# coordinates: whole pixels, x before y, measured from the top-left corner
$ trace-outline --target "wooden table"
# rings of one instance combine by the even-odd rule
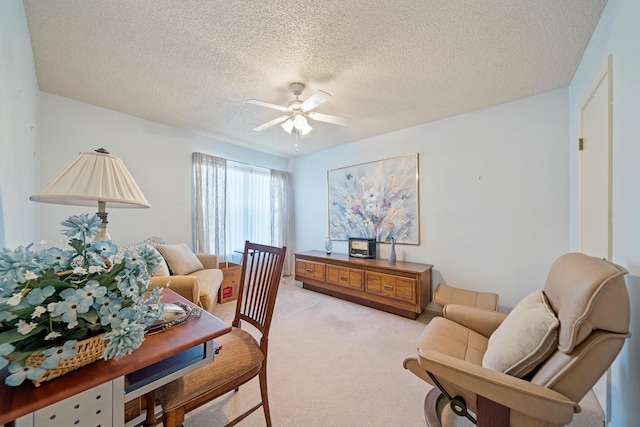
[[[32,425],[36,422],[27,421],[30,417],[19,418],[100,386],[108,385],[113,389],[112,408],[113,420],[112,425],[124,425],[124,402],[141,395],[205,363],[210,363],[213,359],[213,343],[215,338],[230,331],[230,326],[204,310],[199,318],[191,318],[185,323],[166,331],[146,336],[142,345],[133,353],[118,360],[100,360],[36,387],[29,380],[17,387],[11,387],[4,384],[4,380],[8,373],[6,368],[0,371],[0,425],[18,420],[17,425]],[[169,374],[157,374],[153,381],[138,388],[130,387],[127,376],[135,377],[136,372],[171,358],[198,347],[203,347],[203,355],[200,362]],[[162,299],[166,303],[179,301],[193,306],[193,304],[169,289],[164,289]]]

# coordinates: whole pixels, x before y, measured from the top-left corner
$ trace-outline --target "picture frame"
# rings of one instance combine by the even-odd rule
[[[397,243],[418,245],[420,237],[419,190],[419,176],[418,153],[405,155],[327,171],[328,191],[329,238],[336,241],[347,240],[351,237],[374,238],[379,242],[390,242],[393,237]]]

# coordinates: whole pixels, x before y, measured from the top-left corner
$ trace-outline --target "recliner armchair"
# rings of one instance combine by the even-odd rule
[[[434,387],[425,398],[425,417],[430,425],[439,414],[435,406],[444,399],[451,399],[451,409],[458,415],[477,418],[477,426],[560,426],[568,424],[580,409],[579,402],[609,367],[629,336],[630,304],[624,276],[627,272],[624,268],[601,259],[577,253],[560,256],[551,266],[544,289],[526,297],[508,314],[454,305],[444,306],[444,317],[435,317],[425,328],[418,342],[416,356],[405,359],[404,367]]]

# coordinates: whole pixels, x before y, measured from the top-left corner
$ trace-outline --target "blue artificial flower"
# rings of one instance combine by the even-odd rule
[[[79,351],[73,347],[77,344],[77,340],[69,340],[64,343],[63,346],[57,347],[52,347],[42,351],[42,355],[49,356],[44,360],[42,361],[41,366],[46,369],[51,369],[57,367],[61,360],[67,360],[72,358],[76,356]]]
[[[10,321],[15,319],[18,317],[12,311],[0,310],[0,323],[4,321]]]
[[[129,317],[131,311],[128,307],[122,310],[122,305],[118,302],[112,302],[111,304],[102,306],[99,311],[101,324],[104,325],[110,325],[111,328],[115,328],[119,327],[122,322],[122,320]]]
[[[94,304],[94,299],[99,298],[105,296],[107,292],[107,287],[101,286],[99,282],[95,280],[89,280],[83,288],[78,289],[75,293],[80,299],[83,306],[90,306]]]
[[[7,359],[3,357],[8,355],[12,353],[15,349],[16,348],[12,345],[8,343],[3,343],[1,344],[0,345],[0,370],[2,369],[9,363]]]
[[[135,253],[127,250],[125,253],[125,269],[130,275],[134,275],[138,277],[147,274],[147,267],[146,260],[142,257]]]
[[[87,252],[95,253],[100,257],[104,258],[108,258],[114,256],[118,251],[117,246],[110,241],[105,239],[102,239],[96,242],[93,242],[87,246]]]
[[[87,299],[82,300],[82,294],[79,294],[77,289],[68,288],[60,293],[60,296],[64,298],[64,300],[56,304],[54,310],[54,314],[58,315],[62,315],[62,320],[67,323],[71,323],[77,321],[77,313],[87,313],[91,307],[91,304],[87,304]]]
[[[154,273],[159,267],[162,260],[162,256],[160,254],[156,249],[149,245],[141,247],[138,251],[138,257],[144,261],[146,268],[147,273],[150,274]]]
[[[116,276],[117,284],[117,288],[121,291],[123,296],[133,299],[133,301],[137,301],[140,293],[140,289],[138,285],[139,277],[136,271],[126,268]]]
[[[45,250],[41,257],[43,263],[53,268],[57,272],[68,269],[69,264],[72,258],[76,255],[75,252],[66,250],[66,251],[59,248],[49,248]]]
[[[107,267],[107,263],[105,262],[109,259],[103,257],[99,254],[95,252],[87,252],[86,255],[86,259],[84,260],[90,267],[88,268],[94,267],[98,267],[102,269],[106,269]]]
[[[17,386],[21,384],[25,379],[36,380],[42,377],[46,373],[46,369],[37,368],[29,366],[23,366],[17,362],[13,362],[9,365],[8,370],[11,374],[5,378],[5,384],[12,386]]]
[[[120,327],[106,334],[104,339],[107,344],[102,358],[106,360],[112,358],[118,360],[127,354],[130,354],[140,346],[144,339],[144,326],[138,323],[129,323],[129,319],[125,319],[120,326]]]
[[[162,313],[165,305],[160,301],[160,297],[163,287],[154,287],[149,293],[149,301],[157,301],[157,303],[151,304],[145,303],[137,304],[132,312],[135,316],[135,321],[143,323],[146,325],[150,325],[162,317]]]
[[[100,311],[104,308],[107,308],[116,303],[121,304],[123,298],[116,293],[110,292],[105,295],[101,297],[96,297],[93,307]]]
[[[5,285],[8,284],[24,283],[26,281],[25,274],[29,271],[37,274],[44,268],[34,260],[34,253],[29,250],[30,245],[26,247],[19,247],[14,250],[0,249],[0,281],[5,292],[0,291],[0,297],[6,292]]]
[[[60,222],[61,225],[68,228],[67,230],[62,230],[62,233],[69,237],[80,235],[87,238],[93,238],[99,231],[99,226],[102,221],[95,215],[90,216],[87,214],[82,214],[71,216],[65,220]]]
[[[32,306],[36,306],[42,304],[47,297],[52,296],[55,292],[55,288],[50,285],[43,288],[35,288],[30,291],[25,298],[26,302]]]

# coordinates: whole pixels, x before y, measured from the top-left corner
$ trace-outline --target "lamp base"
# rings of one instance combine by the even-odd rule
[[[94,238],[94,241],[103,240],[111,240],[111,238],[107,231],[107,229],[108,219],[107,221],[108,213],[106,212],[97,212],[96,215],[97,216],[102,220],[102,222],[99,226],[100,230],[99,231]]]

